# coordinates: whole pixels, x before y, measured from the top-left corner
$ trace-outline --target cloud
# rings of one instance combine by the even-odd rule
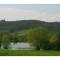
[[[11,8],[0,8],[0,19],[3,19],[4,18],[9,21],[15,20],[19,20],[28,19],[26,20],[31,19],[36,19],[50,22],[56,21],[60,21],[60,14],[55,14],[49,13],[42,11],[44,12],[33,11],[35,10],[23,9]]]
[[[22,9],[10,8],[0,8],[0,19],[5,17],[7,20],[12,20],[25,19],[29,19],[36,13],[31,10]]]
[[[38,19],[44,21],[51,22],[55,22],[53,21],[57,22],[56,21],[60,22],[60,14],[53,14],[45,12],[40,12],[42,13],[39,13],[35,16],[32,18]]]

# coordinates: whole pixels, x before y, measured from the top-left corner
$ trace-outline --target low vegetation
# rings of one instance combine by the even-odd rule
[[[10,50],[2,49],[4,50],[0,50],[0,56],[60,56],[60,51],[52,51],[46,50],[48,51],[42,51],[30,50]]]
[[[4,50],[2,50],[0,49],[0,54],[2,55],[6,54],[4,55],[11,55],[9,54],[14,55],[35,55],[33,54],[38,55],[51,55],[52,52],[52,55],[57,55],[55,54],[60,55],[59,53],[60,49],[60,31],[58,31],[59,29],[57,31],[54,26],[55,31],[54,29],[54,32],[51,28],[51,26],[47,27],[44,25],[45,26],[40,26],[36,27],[36,24],[34,28],[33,27],[32,29],[33,25],[31,27],[32,21],[30,21],[30,25],[29,29],[23,29],[21,32],[21,30],[19,31],[11,32],[14,30],[8,31],[0,31],[0,47],[1,49],[1,45],[3,45]],[[9,49],[9,46],[11,42],[15,43],[20,42],[28,42],[29,43],[35,48],[34,51],[20,51],[22,50],[18,51],[20,50],[14,51],[16,50],[12,51],[14,50],[5,50],[5,49]],[[1,22],[3,25],[8,23],[4,21],[4,22],[5,23]],[[29,22],[24,21],[25,24]],[[40,51],[41,49],[45,51]],[[54,50],[54,52],[52,51],[50,50]],[[40,21],[39,25],[41,23]],[[24,27],[26,28],[28,26]],[[22,20],[21,23],[23,22]],[[36,22],[35,20],[35,22],[34,25]],[[16,21],[15,23],[17,24]],[[15,24],[14,26],[16,26]],[[28,54],[25,54],[26,53]]]
[[[20,42],[27,42],[31,43],[31,46],[32,44],[35,48],[35,50],[41,50],[39,49],[48,50],[60,50],[60,32],[55,32],[53,33],[48,30],[48,29],[40,27],[32,29],[30,29],[26,31],[25,29],[25,32],[20,33],[18,32],[14,33],[6,32],[1,32],[0,35],[0,47],[2,44],[4,49],[8,49],[11,42],[15,43]]]

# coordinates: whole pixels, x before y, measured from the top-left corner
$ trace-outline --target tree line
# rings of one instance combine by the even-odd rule
[[[48,31],[48,29],[40,27],[32,29],[30,29],[25,32],[21,33],[17,33],[13,34],[9,32],[0,32],[0,48],[2,44],[4,48],[4,49],[8,49],[11,42],[15,43],[20,42],[29,42],[33,47],[34,45],[35,50],[41,50],[39,49],[48,50],[60,50],[60,32],[54,32]]]

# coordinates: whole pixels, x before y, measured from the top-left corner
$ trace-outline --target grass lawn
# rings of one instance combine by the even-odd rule
[[[0,56],[60,56],[60,51],[38,51],[30,50],[32,51],[28,50],[8,50],[2,49],[4,50],[0,50]]]

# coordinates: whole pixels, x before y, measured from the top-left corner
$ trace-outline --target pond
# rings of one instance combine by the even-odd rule
[[[26,43],[22,42],[19,42],[17,43],[11,43],[9,47],[9,49],[16,50],[20,49],[21,50],[33,50],[34,48],[34,47],[30,45],[32,44],[25,42]],[[3,45],[1,47],[3,50]]]

